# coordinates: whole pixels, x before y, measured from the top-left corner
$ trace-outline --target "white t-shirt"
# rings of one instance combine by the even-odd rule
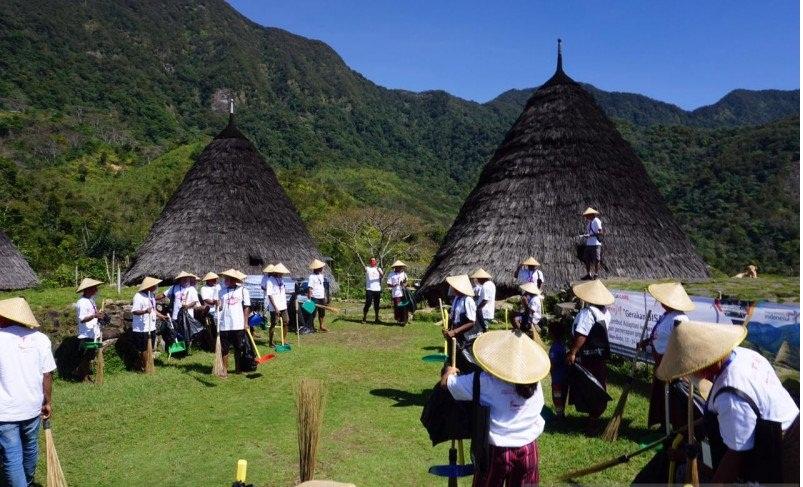
[[[219,298],[221,309],[220,315],[218,318],[218,326],[220,331],[245,330],[245,324],[244,307],[251,307],[249,291],[243,286],[230,287],[223,287],[219,294]]]
[[[408,275],[403,271],[397,273],[394,269],[389,275],[387,281],[387,285],[391,286],[391,294],[393,298],[399,298],[403,297],[403,287],[402,282],[406,280]]]
[[[366,290],[373,291],[381,291],[381,269],[377,267],[372,267],[369,266],[365,267],[366,277]]]
[[[169,298],[174,296],[173,305],[171,316],[173,320],[177,320],[181,306],[199,302],[198,293],[194,286],[189,285],[182,288],[177,285],[173,285],[165,292],[165,296]],[[194,317],[194,311],[192,307],[187,310],[189,316]]]
[[[595,235],[599,234],[602,229],[602,224],[601,220],[597,217],[596,217],[588,223],[586,232],[589,236],[586,240],[586,246],[598,246],[602,245],[602,244]]]
[[[495,305],[496,285],[490,280],[488,280],[480,286],[480,297],[478,302],[486,301],[485,305],[482,307],[481,311],[482,315],[485,320],[493,320],[495,312]]]
[[[49,338],[44,334],[28,328],[14,325],[0,328],[0,422],[9,422],[29,420],[40,415],[44,398],[43,387],[43,375],[56,369]]]
[[[670,312],[665,312],[654,326],[651,336],[652,346],[656,353],[663,355],[666,351],[669,339],[674,328],[674,321],[689,321],[689,319],[683,312],[677,311],[668,311]]]
[[[541,416],[544,400],[542,387],[539,383],[533,395],[527,399],[522,398],[516,391],[514,385],[500,380],[481,371],[480,382],[480,404],[490,407],[489,443],[499,447],[519,447],[524,446],[536,440],[544,430],[545,421]],[[452,375],[447,378],[447,387],[455,400],[466,401],[473,399],[473,373],[464,375]]]
[[[723,387],[731,386],[747,394],[756,404],[763,419],[780,422],[782,429],[786,430],[798,415],[799,410],[789,393],[784,389],[771,364],[757,352],[737,346],[731,355],[730,362],[715,380],[708,397],[717,399],[707,405],[709,410],[718,414],[720,433],[726,446],[732,450],[743,451],[752,449],[754,445],[755,428],[757,417],[748,403],[731,393],[724,393],[716,397],[717,392]]]
[[[460,317],[464,314],[469,322],[476,322],[476,316],[477,306],[474,300],[463,295],[461,295],[454,298],[452,305],[450,320],[455,326],[460,326]]]
[[[287,304],[286,291],[282,277],[269,277],[266,282],[266,301],[269,311],[283,311],[287,309]],[[268,297],[273,296],[273,300],[276,304],[276,310]]]
[[[544,283],[544,277],[543,272],[539,269],[530,270],[529,268],[525,267],[521,267],[518,272],[518,276],[519,284],[523,284],[528,282],[532,282],[538,284],[538,281],[540,278],[542,287]]]
[[[542,301],[543,297],[539,295],[530,295],[528,298],[528,308],[527,310],[530,316],[530,323],[534,325],[540,321],[542,317]]]
[[[611,319],[610,311],[606,309],[604,313],[598,308],[595,306],[586,306],[578,312],[573,324],[573,335],[581,334],[587,337],[596,321],[602,320],[606,328],[609,326]]]
[[[221,287],[218,283],[213,286],[205,285],[201,287],[200,292],[200,298],[201,304],[205,304],[204,302],[207,300],[217,300]]]
[[[324,276],[322,272],[318,274],[314,273],[308,277],[308,286],[312,291],[312,297],[316,299],[325,299],[326,296],[324,284]]]
[[[83,319],[93,314],[97,313],[97,309],[94,300],[82,296],[75,304],[78,326],[78,338],[87,338],[95,340],[100,337],[100,329],[98,319],[94,318],[86,322],[82,322]]]
[[[139,311],[150,310],[150,312],[145,314],[132,314],[132,331],[141,333],[155,331],[156,329],[156,301],[153,293],[137,292],[134,296],[132,306],[132,311]]]

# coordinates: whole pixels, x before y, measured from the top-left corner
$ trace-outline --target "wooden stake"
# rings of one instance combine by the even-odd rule
[[[688,415],[688,442],[690,451],[694,451],[695,440],[694,431],[694,384],[689,377],[689,389],[687,413]],[[699,475],[697,459],[697,454],[694,454],[688,463],[689,471],[687,477],[688,482],[694,487],[699,487]]]

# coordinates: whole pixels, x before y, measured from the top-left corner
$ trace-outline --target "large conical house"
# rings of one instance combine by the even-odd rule
[[[557,70],[553,76],[533,93],[523,111],[483,169],[476,186],[469,195],[422,279],[419,293],[430,298],[445,293],[444,279],[449,275],[470,272],[480,266],[492,274],[501,297],[518,292],[513,272],[521,260],[531,255],[541,262],[547,285],[553,290],[583,276],[586,270],[577,257],[574,242],[576,236],[585,232],[586,224],[580,215],[589,206],[599,210],[606,232],[602,256],[608,269],[601,277],[663,278],[698,279],[708,277],[706,266],[671,214],[640,160],[588,92],[564,73],[559,46]]]
[[[0,230],[0,270],[0,290],[14,290],[32,287],[37,285],[39,281],[36,275],[23,256],[8,237]]]
[[[207,272],[235,268],[247,274],[260,274],[267,264],[281,262],[296,276],[306,277],[310,272],[307,266],[314,259],[324,259],[270,166],[263,159],[253,144],[236,128],[232,114],[227,126],[200,154],[154,224],[124,277],[126,284],[136,283],[148,275],[170,280],[184,269],[199,276]],[[329,274],[333,292],[337,285]]]

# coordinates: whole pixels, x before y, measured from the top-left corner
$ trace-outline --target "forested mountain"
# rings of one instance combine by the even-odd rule
[[[417,222],[415,239],[431,243],[442,236],[482,166],[519,113],[529,90],[512,90],[483,105],[438,91],[416,93],[379,87],[354,71],[326,44],[253,23],[221,0],[123,1],[9,0],[0,4],[0,225],[49,282],[70,282],[75,263],[87,271],[102,269],[102,256],[132,254],[200,149],[225,123],[226,97],[235,98],[238,124],[274,168],[314,233],[339,211],[367,207],[381,207]],[[714,105],[690,112],[640,95],[605,92],[587,86],[637,150],[686,229],[710,264],[729,272],[755,259],[766,270],[797,273],[798,216],[797,200],[784,194],[772,205],[762,200],[754,209],[776,211],[770,220],[726,219],[733,238],[713,235],[708,212],[735,203],[732,185],[748,184],[748,195],[775,194],[795,186],[778,187],[771,170],[797,178],[797,118],[761,127],[753,126],[797,114],[799,92],[736,90]],[[688,185],[713,198],[711,205],[697,208],[692,198],[682,205],[672,201]],[[323,249],[345,263],[349,261],[340,248],[322,241]],[[426,261],[429,244],[410,258]],[[728,174],[726,188],[712,175]],[[738,242],[741,235],[751,240],[747,246]]]

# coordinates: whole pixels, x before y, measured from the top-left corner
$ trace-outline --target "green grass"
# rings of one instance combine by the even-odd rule
[[[327,390],[317,477],[352,482],[360,486],[413,485],[441,485],[445,482],[426,473],[429,466],[447,462],[447,444],[432,447],[419,420],[425,395],[438,380],[439,366],[419,359],[443,343],[438,327],[429,322],[413,322],[406,327],[364,325],[341,318],[331,324],[332,333],[301,337],[301,347],[292,336],[293,350],[259,367],[257,375],[231,376],[225,381],[210,376],[212,354],[198,351],[181,361],[157,359],[157,373],[153,376],[110,370],[102,387],[58,380],[54,387],[54,434],[62,465],[70,485],[230,485],[238,458],[249,460],[249,481],[260,486],[294,485],[298,472],[294,393],[300,377],[320,378]],[[640,426],[646,422],[646,383],[640,388],[631,393],[626,416],[637,426],[623,428],[620,440],[612,444],[583,436],[581,418],[571,411],[565,426],[549,424],[540,438],[542,480],[552,482],[559,474],[636,449],[638,442],[651,434]],[[649,458],[644,457],[583,480],[589,483],[627,483]],[[618,398],[624,378],[614,372],[609,415]],[[547,405],[551,405],[548,379],[544,384]],[[44,461],[42,457],[38,478],[44,479]]]

